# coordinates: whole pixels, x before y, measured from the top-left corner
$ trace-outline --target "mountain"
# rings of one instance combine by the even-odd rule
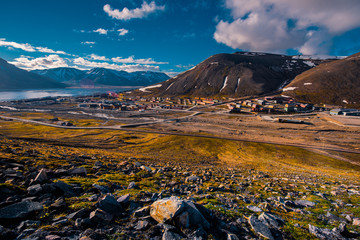
[[[296,57],[272,54],[249,52],[238,52],[233,54],[218,54],[210,57],[193,68],[174,77],[162,83],[156,87],[150,88],[146,91],[151,95],[174,96],[200,96],[204,97],[217,96],[237,97],[244,96],[257,95],[276,91],[280,89],[299,74],[315,66],[319,62],[310,60],[302,59]]]
[[[321,64],[318,66],[299,75],[288,85],[283,89],[285,94],[294,97],[299,100],[314,103],[320,103],[331,104],[355,107],[360,107],[360,52],[344,59]]]
[[[145,86],[153,84],[167,80],[169,77],[165,73],[145,71],[131,72],[131,73],[124,71],[119,71],[103,68],[94,68],[81,74],[75,77],[66,83],[74,85],[101,85],[124,86]]]
[[[59,83],[50,78],[26,71],[18,68],[4,60],[0,58],[0,89],[6,90],[7,89],[34,89],[57,88],[62,88],[67,86],[63,83]]]
[[[84,71],[75,68],[63,67],[59,67],[61,68],[56,68],[40,70],[35,70],[31,71],[31,72],[44,76],[51,78],[57,81],[58,82],[65,82],[70,80],[74,78],[79,75],[84,73]]]

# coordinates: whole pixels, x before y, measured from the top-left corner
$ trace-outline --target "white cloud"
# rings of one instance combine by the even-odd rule
[[[141,59],[134,59],[134,56],[131,56],[127,58],[118,57],[110,59],[114,62],[119,63],[128,63],[145,64],[151,65],[154,64],[168,64],[168,62],[157,62],[152,59],[153,58]]]
[[[304,54],[313,53],[323,54],[328,52],[333,37],[360,26],[360,1],[356,0],[303,0],[299,1],[279,0],[226,0],[226,7],[230,9],[234,20],[230,22],[221,20],[217,25],[214,35],[215,40],[234,48],[257,51],[283,51],[289,48],[297,49]]]
[[[107,35],[108,31],[108,30],[101,28],[96,29],[98,30],[93,30],[93,32],[96,32],[103,35]]]
[[[85,42],[81,42],[81,44],[86,45],[92,45],[96,44],[96,42],[86,41]]]
[[[120,65],[111,63],[103,62],[99,62],[89,61],[83,58],[80,57],[73,60],[73,64],[80,68],[85,68],[83,67],[92,68],[104,68],[116,70],[121,71],[133,72],[136,71],[159,71],[159,66],[148,65],[134,64],[124,64]]]
[[[104,56],[100,56],[95,54],[92,54],[88,57],[92,60],[97,60],[104,61],[108,61],[109,59]]]
[[[9,48],[9,49],[13,48],[14,49],[20,49],[27,52],[34,52],[51,53],[58,54],[69,55],[63,51],[57,51],[50,49],[46,47],[35,47],[33,46],[28,43],[20,43],[8,41],[7,42],[5,38],[1,38],[0,41],[0,46],[5,46]]]
[[[18,67],[26,70],[43,69],[53,68],[62,67],[66,67],[70,66],[66,63],[65,59],[62,58],[58,55],[48,55],[48,56],[36,58],[26,57],[28,56],[22,56],[18,58],[15,58],[14,61],[13,61],[9,63],[13,64]]]
[[[128,20],[136,18],[142,18],[146,17],[151,13],[158,11],[163,11],[165,8],[165,6],[157,6],[155,2],[153,0],[149,5],[148,3],[144,1],[141,6],[141,8],[129,9],[125,7],[120,11],[117,9],[112,9],[110,5],[108,4],[104,5],[103,10],[111,17],[120,20]]]
[[[119,36],[123,36],[127,34],[129,31],[126,29],[122,28],[117,30],[119,32]]]

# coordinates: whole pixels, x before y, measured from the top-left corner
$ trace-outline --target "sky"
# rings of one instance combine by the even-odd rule
[[[0,0],[0,57],[21,68],[28,70],[62,67],[75,67],[81,69],[90,69],[96,67],[103,67],[117,70],[134,71],[161,71],[173,76],[190,68],[214,54],[221,53],[233,53],[239,51],[248,51],[265,52],[294,55],[310,55],[316,57],[339,56],[347,56],[360,51],[360,0],[30,0]]]

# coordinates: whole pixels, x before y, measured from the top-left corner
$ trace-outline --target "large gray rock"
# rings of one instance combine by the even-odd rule
[[[279,230],[282,225],[284,224],[284,220],[281,218],[272,214],[268,213],[262,213],[259,217],[258,219],[266,225],[271,228],[275,228],[275,229]]]
[[[179,240],[184,239],[183,237],[176,233],[169,231],[165,231],[162,237],[162,240]]]
[[[123,209],[120,203],[118,203],[114,197],[112,195],[108,194],[99,199],[98,203],[98,207],[106,212],[111,214],[114,216],[119,216],[123,211]]]
[[[309,232],[314,235],[318,238],[324,240],[344,240],[348,239],[344,237],[340,234],[340,231],[336,228],[332,229],[332,230],[324,228],[319,228],[310,224],[309,225]]]
[[[30,196],[31,195],[35,195],[41,192],[42,190],[42,188],[40,184],[36,184],[36,185],[29,186],[27,189],[27,190]]]
[[[82,167],[78,168],[74,168],[69,170],[68,173],[70,175],[87,175],[87,171],[85,167]]]
[[[77,194],[72,187],[72,186],[69,185],[61,181],[59,181],[52,184],[52,186],[53,186],[57,189],[63,192],[63,194],[67,197],[75,197]]]
[[[89,217],[92,222],[95,223],[104,225],[108,224],[112,220],[113,216],[110,214],[100,209],[96,209],[96,210],[90,213],[90,217]]]
[[[262,212],[263,210],[262,209],[258,207],[253,205],[250,205],[246,207],[248,208],[248,209],[253,212]]]
[[[16,203],[5,207],[0,209],[0,219],[13,219],[24,218],[30,214],[36,211],[39,211],[43,209],[43,206],[38,202],[24,201],[22,202]]]
[[[256,216],[252,215],[249,219],[249,223],[256,234],[257,234],[262,237],[266,239],[273,240],[274,240],[274,238],[269,228],[263,223],[259,220],[258,219]]]

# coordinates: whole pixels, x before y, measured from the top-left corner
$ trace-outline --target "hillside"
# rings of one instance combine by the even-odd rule
[[[284,88],[285,92],[284,94],[289,95],[306,102],[331,104],[355,107],[360,107],[360,99],[359,95],[360,91],[360,52],[344,59],[322,64],[317,67],[303,73],[298,76],[288,85]]]
[[[163,83],[157,87],[150,90],[152,95],[173,96],[201,96],[205,97],[212,96],[222,96],[235,97],[264,94],[278,90],[297,75],[315,66],[317,63],[304,59],[300,59],[288,56],[273,54],[246,52],[238,52],[233,54],[218,54],[210,57],[193,68],[174,77]]]
[[[0,58],[0,89],[6,90],[7,89],[33,89],[56,88],[62,88],[67,86],[63,83],[59,83],[47,77],[35,74],[18,68],[4,60]]]

